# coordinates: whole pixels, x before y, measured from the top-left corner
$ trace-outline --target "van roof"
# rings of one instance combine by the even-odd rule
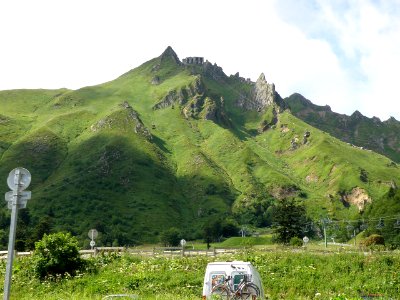
[[[230,265],[234,264],[243,265],[251,265],[251,263],[250,262],[238,261],[226,261],[224,262],[212,262],[207,264],[210,265]]]

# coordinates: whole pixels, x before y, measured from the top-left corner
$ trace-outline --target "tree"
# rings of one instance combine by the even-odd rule
[[[306,212],[304,205],[297,202],[293,199],[283,199],[276,204],[273,209],[273,222],[272,226],[273,228],[276,241],[280,243],[287,244],[289,243],[292,237],[297,237],[301,238],[306,224],[307,223]]]
[[[160,240],[163,245],[166,246],[178,246],[181,238],[181,234],[180,230],[174,227],[172,227],[160,233]]]
[[[239,228],[237,224],[238,223],[231,219],[225,219],[224,221],[223,219],[221,226],[222,234],[224,237],[228,237],[237,236],[239,231]]]
[[[235,204],[233,208],[233,212],[235,217],[240,224],[252,224],[253,226],[260,227],[267,226],[271,224],[270,214],[269,214],[268,210],[271,204],[271,199],[266,196],[264,197],[245,197],[238,200]]]
[[[41,240],[35,243],[35,250],[33,255],[34,269],[35,276],[41,279],[59,275],[63,276],[67,274],[74,276],[78,270],[81,270],[84,265],[84,262],[80,256],[77,239],[69,233],[64,233],[60,232],[47,235],[46,233]]]
[[[214,241],[218,241],[222,235],[222,221],[219,219],[213,219],[215,220],[210,220],[204,224],[203,229],[203,236],[204,240],[207,244],[207,248],[210,248],[210,243]]]

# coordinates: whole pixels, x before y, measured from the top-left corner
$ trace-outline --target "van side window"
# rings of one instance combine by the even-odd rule
[[[211,288],[219,284],[223,284],[225,280],[225,273],[212,273],[211,276]]]

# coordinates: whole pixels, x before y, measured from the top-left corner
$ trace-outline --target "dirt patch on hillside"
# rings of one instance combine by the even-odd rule
[[[307,175],[305,179],[307,183],[314,183],[318,182],[319,177],[316,175],[312,173],[308,175]]]
[[[357,206],[357,207],[360,212],[363,211],[367,203],[371,203],[373,201],[372,200],[369,196],[365,190],[359,187],[354,187],[350,193],[342,195],[342,201],[344,201],[350,204]]]
[[[299,191],[299,188],[293,185],[294,186],[277,186],[273,188],[270,192],[273,197],[280,200],[287,198],[295,197]]]
[[[281,124],[280,126],[280,130],[282,133],[286,133],[290,131],[290,129],[287,124]]]

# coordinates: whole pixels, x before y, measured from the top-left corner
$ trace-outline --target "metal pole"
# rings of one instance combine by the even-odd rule
[[[12,202],[12,207],[11,218],[10,229],[8,249],[7,260],[6,273],[4,287],[4,300],[9,300],[11,287],[12,273],[12,269],[14,254],[14,248],[16,233],[16,229],[18,213],[19,188],[21,175],[18,170],[16,174],[17,180],[17,189],[16,193]]]
[[[91,244],[90,242],[91,250],[95,249],[94,248],[94,244],[93,246],[94,238],[94,230],[93,229],[89,232],[91,232]]]
[[[356,232],[355,228],[353,232],[354,236],[354,247],[356,247]]]
[[[325,221],[324,219],[323,224],[324,236],[325,248],[327,248],[327,242],[326,227]]]

